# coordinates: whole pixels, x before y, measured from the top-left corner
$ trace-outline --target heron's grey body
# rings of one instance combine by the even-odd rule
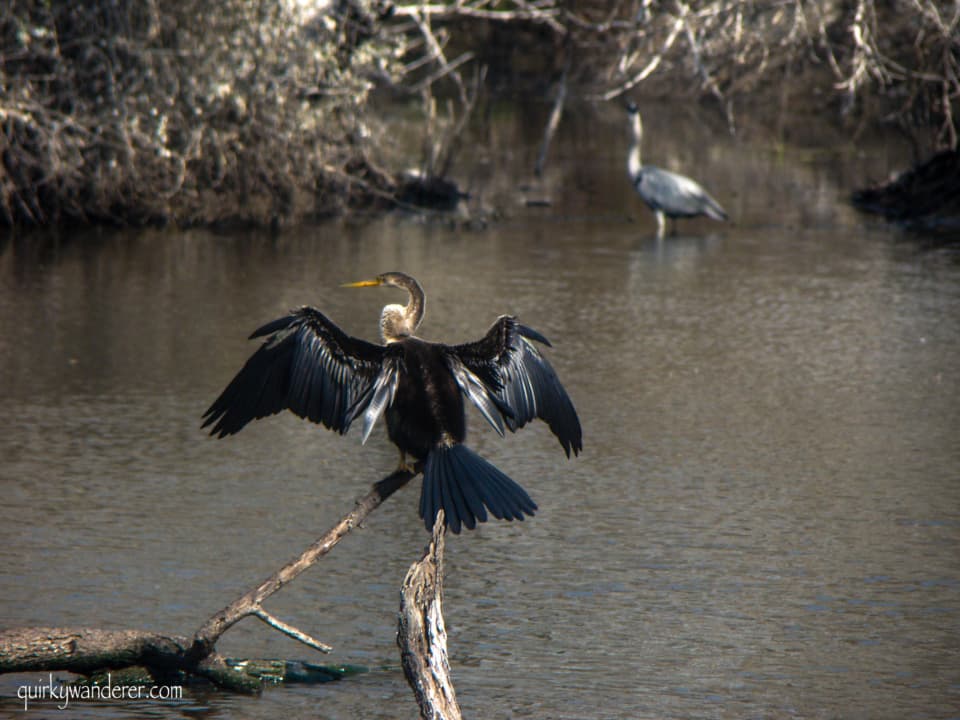
[[[641,165],[642,122],[637,106],[631,102],[627,107],[631,122],[632,142],[628,158],[628,175],[635,189],[647,205],[654,211],[658,225],[658,237],[663,237],[667,218],[689,218],[703,215],[722,221],[727,219],[727,214],[720,204],[699,184],[691,178],[650,165]]]

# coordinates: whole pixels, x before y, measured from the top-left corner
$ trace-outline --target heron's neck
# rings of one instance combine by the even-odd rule
[[[632,141],[628,156],[628,173],[631,178],[635,178],[639,173],[642,165],[641,156],[642,127],[639,112],[631,117],[631,129]]]

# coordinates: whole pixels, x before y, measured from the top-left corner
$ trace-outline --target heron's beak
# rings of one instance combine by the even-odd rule
[[[367,280],[350,283],[343,284],[342,287],[349,288],[369,287],[373,287],[382,285],[382,281],[378,279],[374,279],[372,280]]]

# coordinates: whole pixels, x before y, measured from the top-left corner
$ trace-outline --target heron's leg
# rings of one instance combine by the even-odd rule
[[[657,222],[657,237],[661,239],[664,235],[666,223],[666,219],[665,214],[660,210],[656,210],[655,214]]]

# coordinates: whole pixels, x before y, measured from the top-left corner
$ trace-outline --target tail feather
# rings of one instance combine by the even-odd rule
[[[431,531],[438,509],[443,508],[448,528],[454,533],[459,533],[462,525],[470,529],[487,520],[487,510],[497,518],[523,520],[525,515],[534,516],[537,506],[523,488],[491,464],[462,444],[439,446],[431,451],[426,459],[420,503],[420,513],[427,529]]]
[[[498,519],[512,520],[514,516],[511,506],[510,494],[502,491],[498,478],[502,473],[493,466],[487,463],[470,467],[461,461],[459,454],[454,454],[450,459],[457,468],[460,477],[466,477],[473,473],[476,479],[483,487],[482,504]],[[466,483],[471,487],[471,491],[476,492],[475,483]],[[507,481],[515,485],[511,479]]]
[[[427,483],[425,480],[422,484],[419,512],[421,518],[430,517],[435,517],[437,508],[442,506],[435,493],[439,488],[439,483]]]
[[[481,481],[485,492],[484,500],[496,518],[510,521],[511,519],[523,520],[525,512],[532,516],[537,509],[536,505],[523,488],[491,464],[483,460],[483,465],[476,468],[477,479]],[[470,468],[464,468],[464,473],[470,473]]]
[[[443,498],[443,505],[446,514],[450,514],[453,519],[449,524],[452,526],[454,522],[461,521],[471,530],[476,525],[474,514],[467,507],[461,488],[462,483],[458,482],[445,482],[440,487]]]
[[[470,513],[476,518],[477,522],[483,522],[487,521],[487,513],[484,503],[484,499],[472,483],[459,483],[458,486],[464,498]],[[457,463],[457,457],[455,453],[451,458],[459,474],[464,475],[468,472],[461,463]],[[496,517],[501,517],[495,512],[493,507],[490,508]]]
[[[526,513],[533,515],[537,507],[527,493],[522,491],[522,488],[515,486],[521,491],[522,495],[516,496],[505,507],[504,515],[506,520],[511,518],[507,516],[512,512],[515,519],[519,520],[523,520],[523,514]],[[502,497],[509,495],[513,492],[513,488],[503,484],[498,478],[492,478],[492,485],[498,489]],[[507,479],[513,485],[517,485],[508,479]]]
[[[728,214],[718,202],[708,195],[705,198],[707,203],[704,211],[707,216],[718,221],[726,221],[728,218]]]

